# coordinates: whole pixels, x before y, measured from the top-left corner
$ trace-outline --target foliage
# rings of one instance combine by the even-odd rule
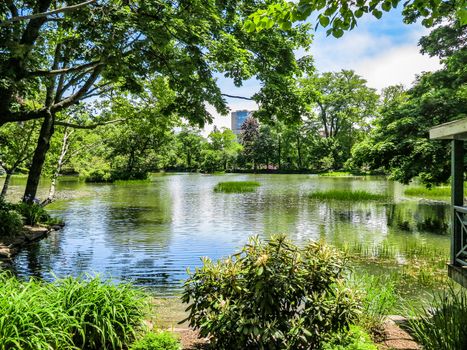
[[[257,164],[257,154],[256,149],[257,141],[259,137],[259,124],[257,120],[253,116],[249,116],[241,126],[240,142],[243,147],[243,154],[247,162],[252,164],[253,169],[256,170]]]
[[[262,31],[277,25],[284,29],[291,28],[294,22],[306,20],[314,12],[318,12],[316,27],[320,26],[327,29],[327,34],[338,38],[342,36],[345,31],[352,30],[357,24],[358,19],[366,14],[370,14],[379,20],[384,13],[396,8],[403,1],[397,0],[360,0],[351,2],[344,0],[301,0],[296,2],[287,2],[269,5],[267,9],[261,9],[250,15],[249,20],[245,22],[245,28],[250,31]],[[456,12],[459,19],[462,23],[467,24],[467,14],[464,0],[458,0],[444,1],[439,0],[435,1],[407,1],[403,2],[404,23],[414,23],[418,17],[423,17],[422,24],[426,27],[430,27],[439,22],[443,17],[452,12]]]
[[[44,283],[33,279],[27,282],[23,282],[2,272],[0,276],[0,349],[10,349],[14,348],[29,349],[61,349],[70,350],[78,348],[93,349],[119,349],[130,344],[142,322],[143,316],[143,301],[141,293],[126,285],[117,285],[94,278],[87,281],[80,279],[69,278],[51,283]]]
[[[389,199],[387,195],[383,194],[372,193],[362,190],[354,190],[356,191],[348,190],[330,190],[328,191],[318,191],[312,192],[309,196],[314,199],[331,200],[354,201],[373,201],[375,200],[380,201],[384,201]]]
[[[222,261],[214,262],[207,258],[203,258],[203,266],[195,271],[186,282],[182,299],[188,306],[190,325],[200,330],[200,336],[210,336],[216,349],[308,349],[317,347],[330,332],[336,332],[346,328],[357,317],[360,307],[358,299],[352,290],[346,287],[344,283],[345,259],[339,252],[321,242],[311,242],[302,248],[295,246],[283,236],[276,236],[265,242],[261,242],[258,238],[254,238],[238,253]]]
[[[5,235],[14,235],[19,234],[23,226],[22,216],[16,211],[14,210],[4,210],[0,209],[0,236]]]
[[[24,224],[33,226],[39,223],[45,223],[51,218],[47,212],[40,204],[36,203],[30,203],[32,204],[25,203],[21,203],[16,205],[16,209],[21,215],[24,219]]]
[[[429,129],[440,124],[463,118],[467,115],[467,71],[465,63],[467,55],[465,47],[465,41],[467,26],[462,27],[457,23],[447,23],[436,28],[427,36],[420,39],[421,51],[431,56],[439,56],[444,67],[436,72],[425,73],[419,76],[414,86],[404,94],[399,94],[387,100],[380,111],[381,116],[374,121],[374,127],[367,137],[361,142],[356,144],[352,150],[352,161],[355,166],[363,169],[382,170],[391,174],[392,178],[406,184],[416,177],[420,177],[421,182],[429,186],[447,182],[450,175],[450,154],[449,141],[443,140],[429,140]]]
[[[353,174],[349,172],[339,171],[329,171],[331,172],[321,173],[320,172],[319,176],[328,177],[349,177],[353,176]]]
[[[253,192],[257,189],[256,188],[260,186],[260,182],[248,181],[233,181],[229,182],[221,182],[217,184],[214,188],[214,192],[234,193]]]
[[[369,335],[363,328],[353,325],[348,329],[350,330],[343,331],[339,333],[333,334],[330,340],[326,341],[323,345],[321,349],[324,350],[378,350],[378,349],[371,339]]]
[[[424,308],[423,310],[418,310],[421,316],[409,320],[409,327],[416,340],[427,350],[439,350],[462,349],[467,348],[467,329],[463,326],[467,321],[467,293],[465,289],[457,291],[452,286],[435,297],[433,304]]]
[[[179,341],[174,337],[174,335],[166,331],[164,331],[155,333],[153,332],[148,333],[142,338],[133,343],[130,350],[180,350],[181,348]]]

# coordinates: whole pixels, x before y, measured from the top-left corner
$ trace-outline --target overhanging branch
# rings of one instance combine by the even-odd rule
[[[45,12],[39,13],[23,16],[19,16],[13,17],[4,21],[0,22],[0,27],[6,26],[12,23],[20,21],[39,18],[43,18],[48,16],[51,15],[64,12],[72,11],[84,6],[88,5],[97,1],[98,0],[87,0],[87,1],[74,5],[68,6],[53,10]]]
[[[240,96],[227,94],[221,94],[221,95],[229,98],[240,99],[244,100],[255,101],[252,98]]]
[[[64,122],[58,121],[54,122],[56,126],[61,126],[68,127],[76,129],[94,129],[100,126],[117,123],[125,121],[127,119],[116,119],[110,121],[92,124],[90,125],[82,125]]]

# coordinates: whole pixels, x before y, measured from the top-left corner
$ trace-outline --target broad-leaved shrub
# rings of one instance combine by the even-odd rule
[[[311,242],[302,248],[296,246],[283,236],[276,236],[265,242],[257,238],[251,238],[248,244],[238,253],[224,260],[215,262],[207,258],[203,258],[203,266],[194,272],[185,283],[182,299],[188,306],[189,315],[187,319],[191,326],[199,330],[201,336],[210,337],[215,349],[296,349],[315,349],[331,334],[347,328],[360,312],[360,301],[352,290],[345,285],[346,260],[339,251],[321,242]]]

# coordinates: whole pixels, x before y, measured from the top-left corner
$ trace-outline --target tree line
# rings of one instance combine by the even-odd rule
[[[321,171],[342,169],[385,173],[405,183],[418,176],[427,184],[445,182],[449,175],[449,151],[445,142],[427,140],[428,130],[432,126],[466,116],[466,29],[463,12],[457,1],[405,3],[404,18],[410,23],[421,17],[427,27],[437,26],[419,41],[422,53],[442,58],[443,67],[437,72],[421,74],[408,91],[400,86],[388,87],[379,95],[354,71],[315,73],[311,55],[296,59],[293,51],[298,48],[308,48],[311,41],[309,24],[288,25],[300,19],[295,8],[271,10],[269,2],[218,2],[128,1],[118,0],[62,1],[38,0],[26,2],[11,0],[0,3],[0,165],[7,175],[2,196],[6,193],[10,176],[19,171],[29,173],[23,200],[30,202],[34,200],[41,174],[51,176],[52,184],[46,203],[53,200],[56,180],[61,173],[76,172],[90,181],[111,181],[117,179],[144,178],[150,170],[179,169],[194,171],[245,170]],[[244,80],[255,77],[261,82],[261,90],[252,97],[261,107],[243,127],[242,135],[237,139],[227,130],[217,130],[206,138],[202,137],[199,128],[212,119],[205,107],[208,102],[223,114],[227,112],[226,100],[216,83],[215,73],[222,73],[240,86]],[[340,36],[341,31],[350,30],[360,11],[380,18],[379,9],[390,10],[386,1],[361,1],[357,10],[349,10],[345,3],[323,2],[326,10],[324,18],[338,11],[343,18],[333,16],[332,24],[320,18],[320,26],[330,26],[330,34]],[[290,15],[285,21],[281,16],[288,11]],[[312,2],[303,2],[308,6],[318,6]]]

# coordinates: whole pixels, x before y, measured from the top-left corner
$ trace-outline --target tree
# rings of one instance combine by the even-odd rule
[[[253,168],[255,172],[257,168],[258,156],[257,147],[257,143],[259,136],[259,124],[257,120],[253,116],[249,116],[241,126],[240,143],[243,147],[243,154],[245,158],[247,163],[252,163]]]
[[[222,131],[216,129],[210,133],[209,137],[210,141],[210,148],[214,151],[219,152],[222,165],[225,172],[228,168],[233,169],[235,165],[238,154],[242,150],[242,146],[236,141],[236,137],[234,133],[230,129],[226,128],[222,128]]]
[[[425,73],[420,76],[413,87],[405,93],[399,94],[396,98],[388,99],[381,109],[381,116],[375,122],[374,128],[368,137],[352,149],[352,160],[356,166],[383,170],[389,172],[394,179],[406,183],[419,176],[422,182],[428,185],[446,182],[450,175],[450,153],[447,141],[439,141],[429,140],[428,130],[437,125],[467,116],[467,71],[466,67],[467,53],[465,42],[467,35],[467,28],[460,26],[458,22],[436,28],[431,33],[420,40],[421,51],[432,56],[436,55],[440,57],[444,67],[436,72]]]
[[[192,121],[201,124],[212,119],[205,108],[206,101],[222,112],[226,112],[225,101],[216,83],[214,73],[219,72],[231,78],[239,85],[246,79],[256,76],[263,81],[265,90],[271,82],[264,78],[270,75],[292,76],[299,70],[292,50],[310,43],[307,26],[286,29],[272,28],[260,33],[247,33],[242,25],[245,18],[258,9],[265,8],[269,2],[263,1],[252,3],[248,1],[224,2],[195,0],[188,3],[183,1],[105,0],[34,0],[30,1],[8,0],[0,4],[0,125],[10,122],[40,119],[42,124],[25,191],[25,199],[31,201],[36,194],[38,182],[55,127],[60,121],[56,114],[82,101],[118,89],[141,92],[143,78],[151,74],[167,77],[169,85],[176,94],[174,101],[167,109],[168,114],[175,111]],[[33,95],[39,95],[42,103],[32,108],[22,102]],[[280,79],[284,84],[288,79]]]
[[[177,137],[180,143],[180,147],[179,154],[180,152],[185,160],[184,167],[189,170],[194,170],[198,169],[201,157],[201,152],[203,148],[203,144],[206,142],[200,134],[200,130],[195,128],[184,126],[180,132]]]
[[[341,168],[346,159],[350,157],[350,151],[356,135],[376,114],[378,97],[375,90],[366,86],[366,81],[351,70],[343,70],[339,72],[330,72],[305,78],[301,80],[302,93],[304,100],[308,103],[310,111],[307,116],[312,119],[317,116],[325,138],[335,138],[343,149],[344,159],[335,159],[334,167]]]
[[[245,23],[245,27],[251,31],[261,31],[272,27],[276,24],[282,28],[290,28],[294,22],[306,20],[314,12],[318,13],[316,21],[316,27],[320,26],[327,29],[327,34],[339,38],[347,31],[353,29],[357,24],[357,20],[365,14],[372,14],[375,18],[380,19],[384,13],[396,8],[403,2],[404,23],[414,23],[419,17],[423,17],[422,24],[427,27],[431,27],[439,22],[445,17],[454,12],[462,25],[467,24],[467,8],[465,0],[450,0],[446,1],[438,0],[410,0],[406,1],[398,0],[302,0],[296,2],[284,2],[280,4],[270,4],[267,9],[261,9],[252,14]]]

